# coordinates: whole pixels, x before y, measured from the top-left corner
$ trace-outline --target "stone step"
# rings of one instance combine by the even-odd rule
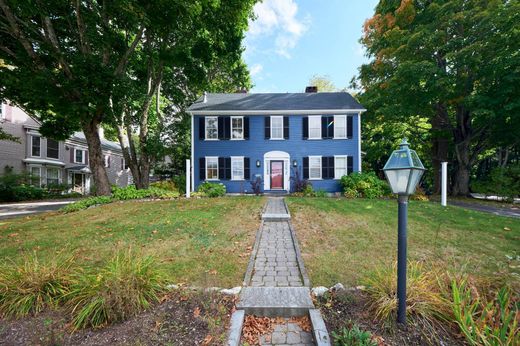
[[[257,316],[280,317],[285,317],[302,316],[308,314],[309,309],[314,308],[310,293],[309,287],[244,287],[241,292],[239,299],[236,305],[237,309],[244,310],[246,314],[252,314]]]
[[[267,221],[287,221],[291,219],[291,218],[290,214],[286,213],[280,214],[282,213],[265,213],[263,214],[262,215],[262,220]]]

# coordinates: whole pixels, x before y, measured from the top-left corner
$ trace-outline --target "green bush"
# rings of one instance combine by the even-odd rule
[[[163,180],[155,182],[154,182],[150,184],[150,188],[157,188],[163,190],[177,192],[178,190],[175,183],[171,180]]]
[[[36,254],[25,256],[20,262],[7,264],[3,264],[0,270],[0,313],[5,316],[21,317],[31,313],[35,314],[47,307],[53,307],[62,300],[69,290],[71,282],[71,268],[73,263],[72,258],[64,258],[61,256],[54,257],[50,262],[41,262],[38,258]]]
[[[79,201],[69,204],[62,208],[60,209],[66,213],[74,212],[88,208],[95,205],[107,204],[112,202],[114,200],[109,196],[94,196],[96,197],[91,197],[83,199]]]
[[[8,202],[41,199],[47,196],[47,190],[32,185],[37,182],[29,174],[22,174],[6,173],[0,177],[0,201]]]
[[[186,176],[182,174],[180,175],[174,176],[173,175],[172,180],[179,193],[184,194],[186,193]]]
[[[349,198],[356,198],[360,197],[372,199],[375,198],[380,198],[392,194],[387,182],[378,178],[373,172],[365,173],[358,173],[354,172],[341,178],[340,182],[344,195]]]
[[[158,301],[160,293],[165,290],[165,278],[163,273],[159,270],[155,261],[152,257],[140,255],[129,250],[124,252],[119,252],[101,269],[87,273],[78,274],[75,279],[70,292],[67,296],[69,306],[72,308],[73,324],[75,328],[98,327],[110,323],[124,320],[131,317],[147,308],[153,303]]]
[[[334,345],[343,346],[376,346],[379,344],[373,338],[371,333],[367,331],[362,331],[359,326],[354,324],[351,328],[344,328],[338,333],[332,331],[332,336],[334,340]]]
[[[199,186],[197,191],[207,197],[220,197],[225,195],[226,191],[226,186],[221,183],[212,183],[206,181],[199,185]]]
[[[492,170],[487,178],[483,180],[477,181],[471,184],[471,187],[474,192],[482,193],[486,195],[495,195],[503,197],[507,200],[511,201],[515,198],[520,196],[520,164],[516,164],[504,168],[498,167]]]
[[[124,187],[112,186],[112,198],[115,200],[130,200],[135,199],[154,198],[165,199],[178,197],[180,193],[162,189],[157,187],[151,187],[148,189],[142,189],[138,190],[135,186],[131,185],[131,186]]]

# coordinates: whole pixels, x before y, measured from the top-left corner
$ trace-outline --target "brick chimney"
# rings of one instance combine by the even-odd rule
[[[305,93],[317,93],[318,91],[318,87],[316,86],[307,86],[305,89]]]

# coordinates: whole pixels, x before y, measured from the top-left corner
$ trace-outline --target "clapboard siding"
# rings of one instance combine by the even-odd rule
[[[198,120],[203,116],[194,115],[194,148],[193,169],[195,173],[194,178],[194,184],[195,190],[201,182],[199,178],[199,158],[207,156],[229,157],[234,156],[242,156],[250,158],[251,180],[258,173],[264,180],[263,171],[263,159],[266,152],[277,150],[286,152],[290,155],[292,176],[294,175],[292,163],[296,159],[301,173],[303,162],[303,157],[316,155],[323,156],[348,155],[353,157],[353,166],[355,171],[359,171],[360,167],[358,147],[359,141],[358,125],[359,115],[354,113],[352,123],[352,139],[344,139],[303,140],[303,115],[293,115],[289,117],[289,139],[283,140],[273,140],[265,139],[265,117],[260,115],[249,115],[249,139],[236,141],[232,140],[204,141],[199,139],[199,127],[202,122]],[[314,189],[322,189],[329,192],[336,192],[341,190],[338,180],[311,180]],[[249,181],[231,181],[221,180],[225,184],[228,192],[251,192],[251,186]],[[261,161],[261,167],[256,167],[256,160]]]

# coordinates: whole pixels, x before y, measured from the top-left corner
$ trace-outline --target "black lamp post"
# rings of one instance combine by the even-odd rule
[[[397,285],[398,307],[397,321],[402,324],[406,324],[406,280],[407,258],[407,217],[408,197],[413,194],[425,170],[425,169],[416,152],[409,149],[409,145],[405,138],[403,139],[398,150],[394,151],[383,168],[386,177],[391,187],[393,193],[398,195],[398,246]]]

